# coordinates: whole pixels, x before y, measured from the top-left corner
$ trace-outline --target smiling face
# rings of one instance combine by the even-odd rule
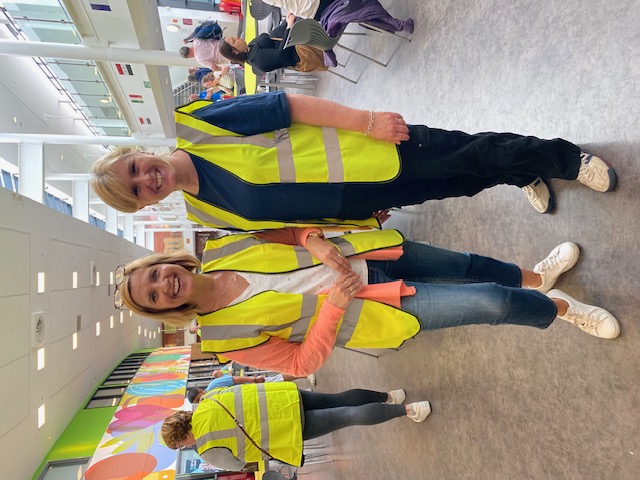
[[[137,198],[139,208],[159,202],[178,188],[176,170],[166,159],[149,153],[138,152],[114,163],[110,170],[123,182],[124,188]]]
[[[195,303],[193,298],[194,294],[194,274],[181,266],[172,264],[160,264],[137,269],[130,274],[128,282],[128,288],[132,300],[143,309],[160,312],[173,310],[187,304]]]

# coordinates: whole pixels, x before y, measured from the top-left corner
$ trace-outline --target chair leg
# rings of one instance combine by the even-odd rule
[[[400,35],[399,34],[387,31],[375,26],[369,24],[365,22],[359,22],[358,25],[363,26],[361,27],[376,31],[383,34],[390,35],[408,42],[411,42],[411,38]]]
[[[352,79],[348,77],[338,73],[330,69],[326,71],[328,72],[339,77],[352,83],[355,84],[357,83],[360,77],[359,77],[355,80]]]
[[[338,44],[335,45],[350,52],[353,54],[357,55],[382,66],[385,67],[387,66],[387,63],[380,62],[380,61],[349,48],[342,45],[338,43]]]

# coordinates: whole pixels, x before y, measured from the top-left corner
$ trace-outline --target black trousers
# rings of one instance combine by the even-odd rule
[[[336,394],[328,394],[316,392],[300,391],[304,414],[303,439],[308,440],[349,426],[362,425],[373,425],[406,415],[405,405],[393,405],[384,403],[387,399],[387,393],[359,389],[355,389]]]
[[[507,184],[521,187],[529,184],[538,176],[545,178],[576,179],[580,165],[580,148],[564,139],[543,140],[536,137],[519,135],[511,133],[489,133],[468,134],[463,132],[435,129],[422,125],[409,125],[410,139],[398,147],[403,169],[396,179],[385,184],[345,184],[340,218],[367,218],[371,212],[387,208],[423,203],[427,200],[464,196],[472,196],[487,188],[500,184]]]

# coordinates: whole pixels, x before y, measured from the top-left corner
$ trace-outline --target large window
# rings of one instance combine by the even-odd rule
[[[202,388],[206,388],[212,379],[213,371],[221,368],[222,367],[217,360],[210,358],[204,359],[191,360],[189,367],[187,382],[187,388],[193,387]]]
[[[54,84],[60,93],[67,96],[77,116],[77,120],[81,121],[96,135],[130,136],[129,129],[94,61],[33,57],[36,63],[45,74],[50,82]],[[9,29],[18,40],[25,40],[69,44],[82,44],[81,37],[66,10],[60,0],[39,0],[35,2],[29,1],[0,2],[0,18],[4,18]]]
[[[112,407],[117,406],[125,392],[127,387],[131,382],[135,376],[139,368],[150,353],[134,353],[125,358],[110,374],[97,389],[85,407],[89,408]]]
[[[61,480],[78,479],[82,478],[86,470],[90,457],[86,457],[76,459],[48,462],[47,464],[39,476],[37,480]]]

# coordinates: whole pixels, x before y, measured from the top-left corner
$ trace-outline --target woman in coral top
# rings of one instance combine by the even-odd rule
[[[605,309],[582,304],[559,290],[549,291],[560,275],[575,265],[579,256],[578,246],[570,241],[561,244],[531,270],[480,255],[454,252],[406,240],[395,230],[370,231],[326,239],[319,228],[291,228],[250,234],[231,235],[208,241],[201,262],[187,253],[168,255],[155,254],[119,267],[116,272],[116,306],[123,306],[143,316],[186,327],[195,316],[200,324],[203,350],[218,354],[243,364],[299,376],[310,374],[319,369],[335,346],[358,348],[395,348],[421,331],[476,324],[507,324],[546,328],[558,317],[574,324],[587,333],[603,338],[615,338],[621,332],[617,320]]]

